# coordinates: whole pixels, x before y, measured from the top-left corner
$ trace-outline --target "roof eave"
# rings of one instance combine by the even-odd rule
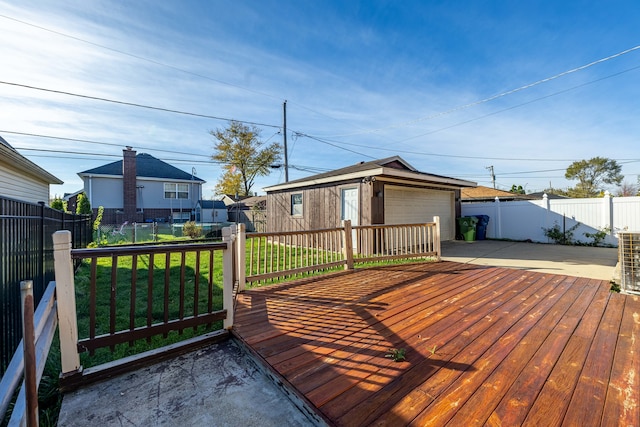
[[[19,166],[25,171],[36,177],[37,177],[50,184],[63,184],[64,182],[18,153],[18,152],[2,144],[0,147],[4,153],[4,157],[12,162],[14,166]]]
[[[477,187],[477,183],[453,178],[426,174],[410,171],[405,171],[393,168],[383,167],[378,167],[347,174],[331,176],[318,179],[310,179],[306,181],[298,181],[295,183],[286,183],[263,188],[266,192],[292,189],[312,186],[317,185],[369,177],[387,177],[404,179],[416,182],[435,184],[459,188],[468,187]]]

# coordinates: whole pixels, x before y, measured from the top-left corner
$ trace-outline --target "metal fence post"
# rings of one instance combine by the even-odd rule
[[[73,266],[71,256],[71,232],[64,230],[53,233],[57,303],[62,370],[61,379],[70,379],[82,373],[77,347],[78,335]]]
[[[38,252],[39,259],[38,260],[38,278],[39,278],[37,286],[38,286],[40,290],[37,294],[40,296],[44,291],[46,287],[45,268],[45,255],[44,257],[45,249],[45,201],[38,201],[39,209],[39,231],[38,235],[39,239],[38,246],[39,251]]]

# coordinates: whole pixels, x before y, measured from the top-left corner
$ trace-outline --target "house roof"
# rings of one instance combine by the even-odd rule
[[[247,208],[249,209],[254,206],[262,203],[266,203],[266,196],[248,196],[241,199],[237,202],[227,205],[228,208],[232,208],[238,207],[243,208]]]
[[[463,188],[461,191],[461,201],[483,201],[487,200],[492,201],[497,197],[501,200],[529,200],[534,198],[532,196],[509,192],[484,186],[478,186],[474,188]]]
[[[201,200],[197,203],[199,203],[202,209],[226,209],[227,207],[222,200]]]
[[[266,192],[302,187],[319,184],[336,182],[348,179],[372,177],[383,177],[403,179],[410,181],[420,182],[424,182],[460,188],[465,187],[475,187],[477,183],[444,176],[420,172],[399,156],[394,156],[387,158],[364,162],[312,176],[265,188]]]
[[[0,136],[0,158],[4,159],[6,163],[18,168],[27,173],[36,177],[41,180],[50,184],[63,184],[63,181],[56,177],[17,152],[5,139]]]
[[[542,199],[545,194],[546,194],[548,199],[570,199],[570,197],[565,196],[551,193],[541,192],[536,192],[528,194],[528,196],[538,199]]]
[[[175,167],[146,153],[140,153],[136,155],[136,173],[137,177],[150,178],[206,182],[202,179]],[[119,160],[108,164],[91,169],[78,173],[79,176],[96,175],[123,177],[123,160]]]

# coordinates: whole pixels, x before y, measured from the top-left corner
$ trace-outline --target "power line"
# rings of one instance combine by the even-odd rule
[[[129,106],[171,113],[191,116],[226,121],[233,121],[258,126],[276,128],[280,128],[281,126],[241,120],[227,118],[203,114],[182,111],[129,102],[110,99],[106,98],[74,93],[70,92],[44,88],[12,82],[0,81],[1,84],[41,91],[94,100]]]
[[[559,91],[540,97],[509,107],[467,120],[458,123],[404,139],[393,142],[398,143],[450,129],[459,126],[483,119],[503,112],[508,111],[524,106],[586,86],[632,71],[640,69],[640,65],[619,72],[566,89]],[[350,143],[324,138],[320,138],[324,141],[330,141],[334,143],[360,147],[369,149],[399,153],[440,157],[465,158],[471,159],[488,160],[523,161],[530,161],[534,160],[541,161],[572,161],[576,159],[559,159],[555,158],[551,159],[513,158],[491,158],[475,156],[466,156],[450,155],[434,153],[428,153],[405,150],[401,150],[394,148],[386,148],[376,147],[360,144]],[[301,134],[299,135],[310,137],[309,135]]]
[[[217,79],[156,60],[139,55],[134,54],[121,50],[97,43],[89,41],[80,37],[74,36],[55,30],[31,23],[5,15],[0,14],[0,17],[58,35],[64,37],[116,53],[150,63],[168,68],[196,77],[212,81],[224,85],[237,88],[242,90],[262,96],[281,101],[283,98],[273,95],[242,86]],[[345,121],[312,109],[296,102],[289,102],[299,107],[318,115],[323,116],[341,122],[346,123]]]
[[[34,137],[51,139],[67,141],[74,142],[79,142],[91,144],[96,144],[100,145],[120,147],[127,146],[131,146],[130,143],[123,144],[102,142],[90,140],[71,138],[46,135],[22,132],[13,131],[5,130],[0,130],[0,133],[20,135]],[[197,154],[178,151],[161,149],[139,146],[133,146],[140,150],[147,150],[157,152],[162,152],[176,154],[195,156],[202,156],[201,154]]]
[[[341,137],[365,134],[378,132],[387,129],[407,126],[421,121],[428,120],[446,115],[498,99],[562,77],[588,68],[601,63],[611,60],[640,49],[640,44],[633,47],[589,63],[528,84],[470,103],[459,106],[448,110],[412,120],[366,131],[340,135],[332,135],[327,137]]]

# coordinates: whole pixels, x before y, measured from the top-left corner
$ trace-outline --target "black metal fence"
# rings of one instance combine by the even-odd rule
[[[92,241],[92,215],[77,215],[58,211],[45,206],[44,203],[34,204],[0,197],[0,375],[4,372],[22,336],[20,297],[20,281],[33,279],[35,304],[39,302],[48,283],[54,279],[54,267],[52,234],[59,230],[70,230],[74,248],[82,248]]]

